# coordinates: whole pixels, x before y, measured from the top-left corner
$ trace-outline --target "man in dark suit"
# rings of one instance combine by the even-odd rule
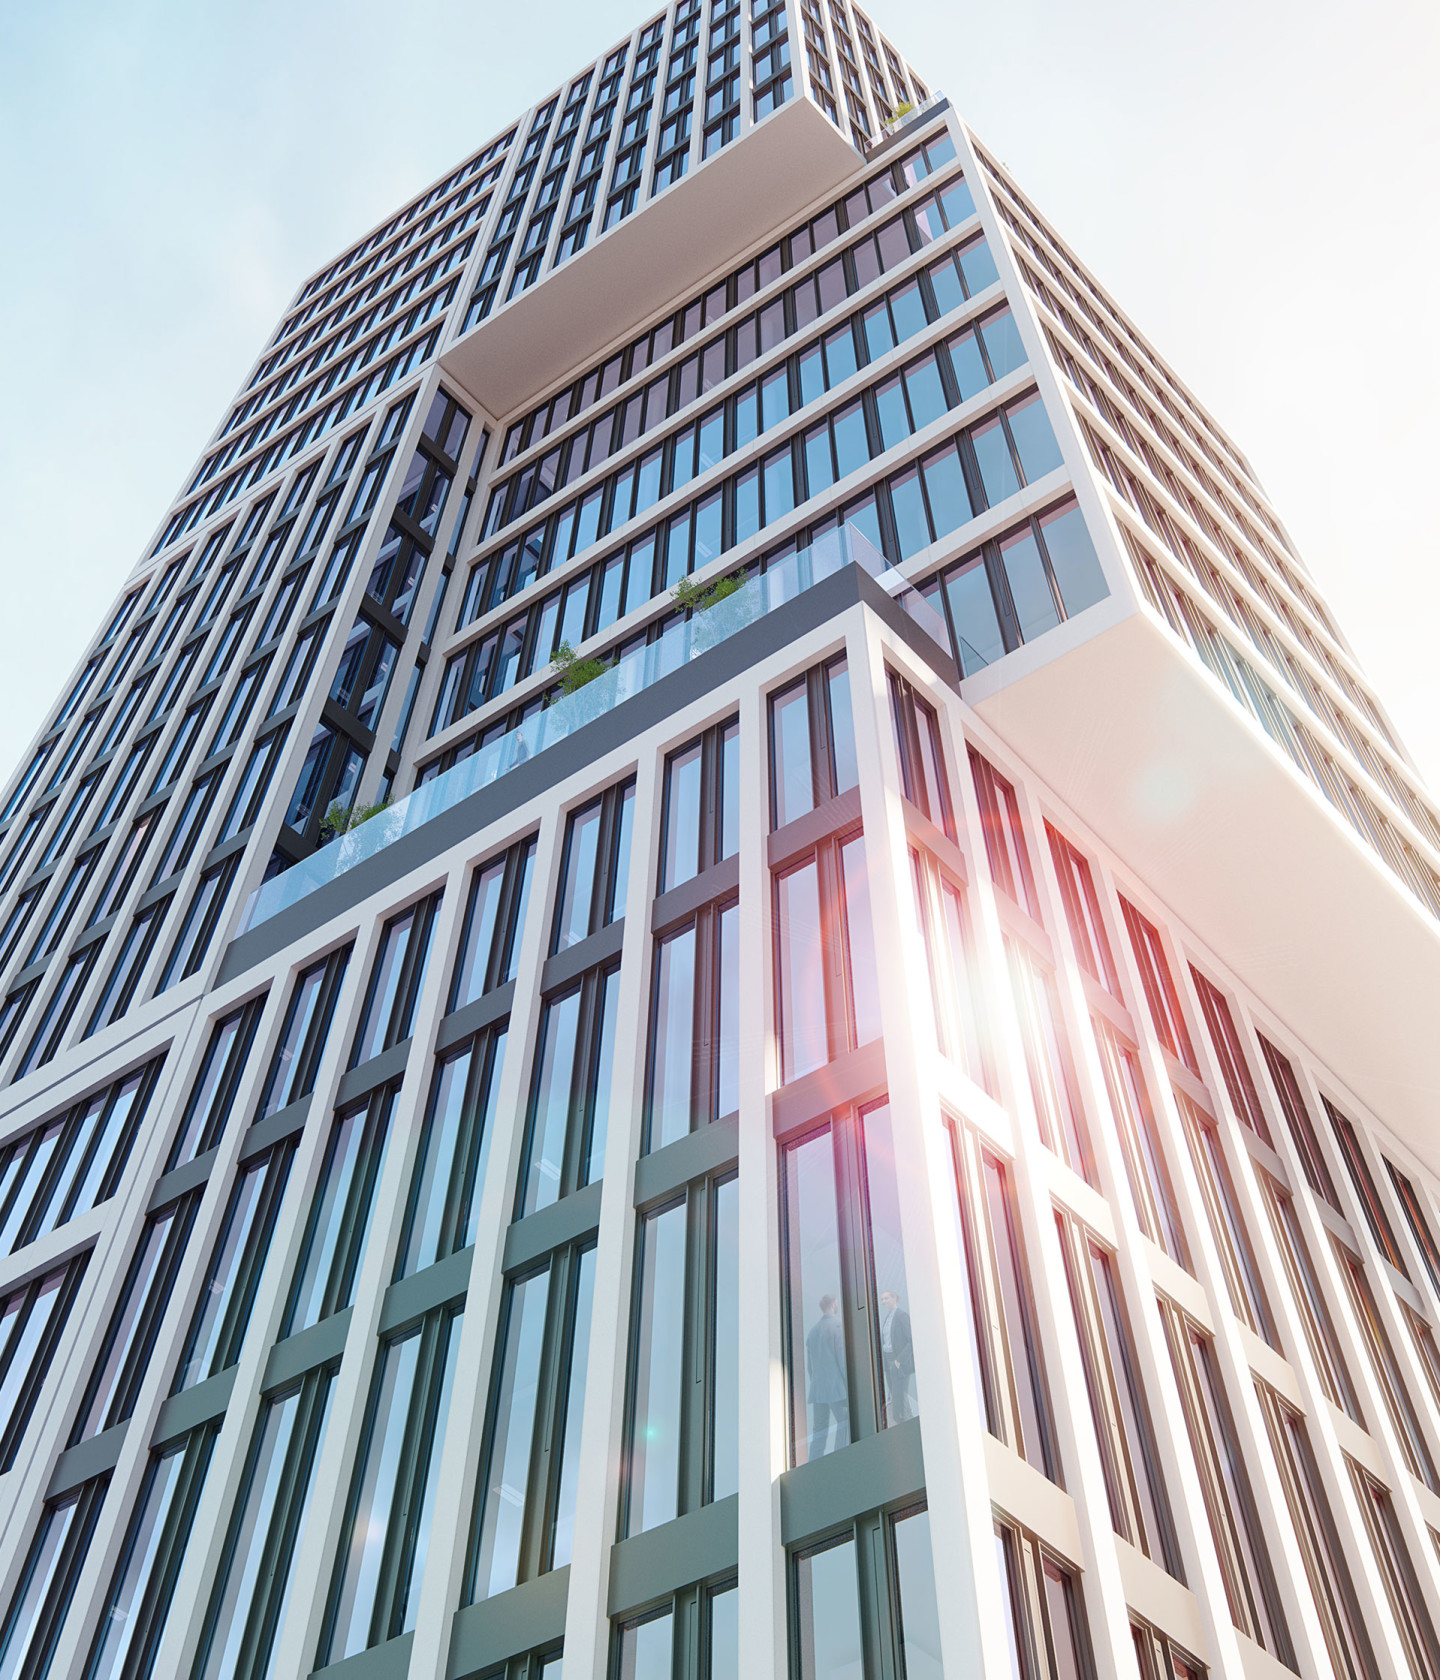
[[[835,1295],[826,1293],[818,1301],[820,1316],[807,1334],[805,1342],[811,1424],[807,1457],[811,1460],[849,1444],[848,1389],[844,1332]],[[834,1439],[830,1439],[832,1422],[834,1426]]]

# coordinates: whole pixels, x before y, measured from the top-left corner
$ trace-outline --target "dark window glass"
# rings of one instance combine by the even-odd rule
[[[449,1003],[451,1012],[462,1007],[492,989],[513,979],[528,905],[536,847],[533,836],[514,845],[501,856],[475,870]]]
[[[91,1252],[87,1249],[70,1261],[16,1288],[0,1299],[0,1474],[12,1467],[85,1272]]]
[[[409,1037],[428,962],[431,937],[442,894],[436,893],[387,921],[373,965],[362,1016],[349,1064],[354,1068]]]
[[[199,1192],[194,1192],[146,1219],[87,1384],[69,1440],[72,1446],[124,1421],[131,1415],[173,1292],[199,1202]]]
[[[419,1585],[427,1554],[440,1454],[451,1399],[461,1313],[440,1309],[383,1344],[376,1369],[348,1502],[319,1651],[322,1665],[339,1661],[414,1629]]]
[[[1086,972],[1113,995],[1119,997],[1119,984],[1098,895],[1089,861],[1047,822],[1046,828],[1077,959]]]
[[[169,1171],[216,1146],[232,1111],[235,1095],[243,1075],[265,999],[264,994],[219,1021],[214,1027],[165,1168]]]
[[[345,945],[301,972],[297,977],[255,1119],[260,1119],[308,1096],[313,1089],[319,1063],[325,1049],[339,991],[344,978],[353,946]]]
[[[397,1265],[396,1278],[413,1273],[475,1242],[480,1197],[484,1186],[498,1086],[507,1040],[507,1026],[503,1024],[487,1029],[458,1050],[449,1053],[437,1063],[428,1112],[414,1170],[404,1236]]]
[[[789,1380],[792,1462],[800,1465],[916,1415],[913,1341],[899,1223],[899,1208],[889,1106],[884,1101],[860,1112],[843,1115],[782,1150],[787,1358]]]
[[[238,1361],[255,1299],[262,1280],[275,1225],[285,1193],[294,1147],[290,1139],[260,1156],[242,1164],[213,1251],[172,1388],[175,1393],[230,1367]]]
[[[571,1561],[579,1437],[582,1425],[595,1265],[593,1246],[556,1251],[540,1268],[507,1282],[485,1432],[477,1513],[468,1574],[467,1602],[484,1599]]]
[[[195,1671],[198,1680],[230,1680],[241,1675],[253,1680],[269,1672],[270,1659],[286,1604],[292,1561],[308,1537],[311,1478],[328,1417],[333,1371],[324,1368],[311,1372],[296,1385],[267,1398],[261,1406],[236,1503],[223,1546],[219,1570],[206,1613]]]
[[[952,1126],[962,1223],[969,1273],[976,1381],[980,1405],[990,1431],[1053,1481],[1060,1481],[1047,1379],[1029,1282],[1029,1270],[1014,1199],[1010,1167],[959,1126]]]
[[[635,784],[632,778],[569,816],[551,946],[552,952],[564,951],[624,915],[628,874]]]
[[[285,1316],[285,1335],[292,1334],[348,1306],[367,1241],[375,1188],[383,1166],[396,1087],[386,1086],[365,1101],[336,1115],[310,1210],[300,1262]]]
[[[618,994],[618,968],[590,970],[573,988],[546,1001],[542,1010],[532,1086],[525,1167],[517,1218],[533,1213],[601,1176],[607,1135]]]

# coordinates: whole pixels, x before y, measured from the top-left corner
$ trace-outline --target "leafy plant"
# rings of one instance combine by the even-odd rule
[[[672,593],[672,598],[681,609],[699,612],[707,611],[740,589],[746,581],[743,574],[737,573],[719,579],[705,588],[696,585],[690,577],[684,577],[678,582]]]
[[[605,673],[609,666],[602,660],[594,657],[581,659],[567,640],[561,643],[554,654],[553,663],[560,675],[560,685],[563,695],[573,694]]]
[[[321,839],[333,839],[353,830],[365,822],[385,811],[391,802],[387,799],[363,806],[346,807],[340,799],[333,800],[321,822]]]

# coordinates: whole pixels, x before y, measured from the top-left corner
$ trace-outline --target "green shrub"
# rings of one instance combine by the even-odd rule
[[[718,579],[705,588],[696,585],[690,577],[682,578],[672,591],[672,598],[681,609],[699,612],[707,611],[742,588],[746,580],[743,574],[737,573]]]
[[[372,804],[348,808],[338,799],[333,801],[326,811],[321,827],[321,840],[332,839],[351,831],[387,809],[390,803],[389,798]]]
[[[569,642],[565,641],[560,644],[555,653],[553,663],[560,675],[560,684],[563,695],[571,695],[604,674],[609,667],[605,662],[597,658],[580,659]]]

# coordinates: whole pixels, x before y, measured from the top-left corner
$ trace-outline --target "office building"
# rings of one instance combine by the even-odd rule
[[[1433,804],[1245,458],[949,104],[848,0],[677,0],[302,285],[0,801],[0,1679],[632,1680],[1229,1677],[1440,1677],[1440,1222],[1433,1014],[1440,976],[1440,829]]]

